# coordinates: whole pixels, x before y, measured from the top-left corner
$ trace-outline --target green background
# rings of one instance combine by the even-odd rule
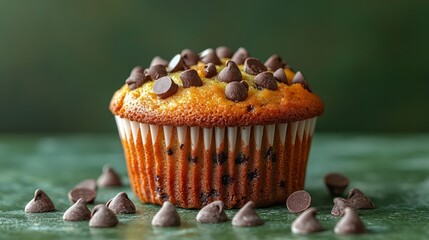
[[[384,131],[429,131],[428,95],[429,17],[429,1],[399,1],[395,0],[371,1],[194,1],[47,1],[0,0],[0,132],[112,132],[116,130],[108,105],[113,92],[123,84],[133,66],[138,65],[147,66],[153,56],[158,55],[168,59],[184,48],[191,48],[198,52],[206,48],[225,45],[235,49],[241,46],[246,47],[252,55],[264,60],[274,53],[278,53],[296,69],[303,71],[313,88],[325,101],[326,111],[318,123],[318,131],[341,131],[365,132]]]

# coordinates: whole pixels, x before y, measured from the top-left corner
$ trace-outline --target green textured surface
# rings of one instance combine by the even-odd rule
[[[119,216],[120,223],[117,227],[108,229],[94,229],[88,227],[88,222],[71,223],[62,221],[62,214],[70,205],[67,196],[67,191],[82,179],[95,178],[100,174],[102,165],[108,163],[117,169],[126,181],[126,170],[119,141],[116,135],[95,135],[52,136],[48,137],[32,136],[0,135],[0,238],[11,239],[146,239],[289,239],[350,239],[346,237],[338,237],[331,231],[339,219],[330,215],[331,203],[322,181],[324,174],[331,171],[339,171],[349,176],[351,180],[351,187],[360,188],[370,196],[377,206],[375,210],[358,211],[369,231],[367,235],[349,238],[370,239],[426,239],[429,233],[429,136],[424,135],[367,136],[318,134],[314,139],[305,188],[312,194],[314,206],[319,209],[318,217],[328,231],[309,236],[299,236],[291,234],[290,225],[296,216],[288,213],[286,208],[282,206],[260,209],[256,210],[265,222],[264,226],[249,228],[232,227],[230,222],[214,225],[197,224],[194,219],[198,211],[179,209],[183,224],[177,228],[163,229],[150,227],[150,219],[160,207],[152,205],[137,203],[128,186],[117,189],[100,189],[95,203],[103,203],[120,191],[127,191],[136,204],[139,214]],[[26,214],[23,210],[25,205],[31,199],[36,187],[45,190],[55,203],[57,211],[52,213],[34,214]],[[227,215],[231,218],[237,210],[228,210]]]

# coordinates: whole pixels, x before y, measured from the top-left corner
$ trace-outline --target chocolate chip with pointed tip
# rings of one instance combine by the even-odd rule
[[[246,100],[246,99],[248,95],[248,91],[247,86],[240,82],[231,82],[229,83],[228,83],[225,89],[225,95],[227,99],[236,102],[240,102]]]
[[[122,183],[119,174],[110,166],[106,164],[106,165],[103,166],[102,173],[98,178],[97,181],[97,185],[100,187],[117,187],[122,186]]]
[[[168,72],[173,72],[180,71],[185,69],[185,64],[182,56],[180,55],[182,54],[176,54],[170,61],[168,64],[167,69]]]
[[[63,220],[68,221],[82,221],[89,220],[91,217],[91,213],[87,206],[85,199],[81,198],[75,202],[71,207],[67,209],[63,215]]]
[[[266,71],[266,72],[259,73],[255,78],[254,81],[256,84],[258,88],[263,88],[271,90],[277,90],[278,88],[278,86],[276,80],[271,72]]]
[[[345,235],[349,235],[362,234],[366,233],[366,229],[364,224],[360,218],[359,217],[357,213],[353,208],[348,207],[343,211],[345,212],[344,216],[336,225],[334,229],[335,234]]]
[[[205,77],[208,78],[210,78],[216,75],[217,74],[217,70],[215,64],[211,63],[208,63],[208,64],[204,66]]]
[[[190,69],[183,71],[179,76],[182,82],[184,88],[195,87],[204,85],[196,70],[192,69]]]
[[[214,50],[210,48],[203,51],[199,54],[200,61],[206,64],[211,63],[215,64],[216,65],[221,65],[222,63],[218,56],[216,54]]]
[[[331,214],[335,216],[344,216],[344,212],[345,208],[350,207],[351,207],[349,201],[346,199],[339,197],[337,197],[333,199],[333,201],[334,205],[331,211]]]
[[[254,75],[256,75],[262,72],[267,71],[267,69],[264,64],[261,63],[259,59],[250,57],[247,57],[244,63],[244,71],[249,74]]]
[[[296,72],[291,82],[291,84],[300,84],[302,85],[304,89],[308,90],[310,93],[311,91],[310,87],[308,83],[305,79],[303,75],[299,70],[298,72]]]
[[[38,213],[55,211],[55,209],[54,205],[52,201],[49,197],[43,190],[39,189],[37,189],[34,194],[34,198],[29,202],[27,204],[25,207],[25,212],[28,213]]]
[[[249,89],[249,85],[246,81],[243,80],[239,82],[241,83],[245,86],[248,91]]]
[[[219,58],[231,58],[233,54],[233,53],[230,48],[223,46],[221,46],[216,48],[216,53]]]
[[[236,81],[241,81],[242,79],[242,75],[240,70],[236,64],[236,63],[232,61],[228,61],[225,68],[221,70],[219,74],[218,73],[218,78],[220,81],[228,83]]]
[[[104,228],[117,226],[116,225],[119,223],[118,219],[114,213],[108,208],[104,205],[102,204],[98,204],[100,205],[95,206],[92,211],[91,214],[91,218],[89,222],[89,226],[92,227]]]
[[[128,195],[124,192],[119,192],[114,198],[109,200],[106,204],[106,206],[116,214],[131,214],[136,212],[136,209],[134,203],[129,199]]]
[[[177,92],[178,88],[178,86],[170,77],[166,76],[157,80],[154,84],[152,89],[154,93],[158,95],[161,99],[164,99],[169,97],[173,95]]]
[[[196,221],[200,223],[218,223],[227,221],[228,219],[224,211],[224,205],[223,201],[218,200],[211,203],[201,209],[198,213],[196,217]]]
[[[131,74],[126,81],[126,85],[127,84],[129,89],[132,90],[134,90],[140,87],[146,82],[150,80],[150,78],[149,76],[139,72],[135,72]]]
[[[375,207],[374,203],[370,200],[368,196],[367,196],[360,190],[356,188],[354,188],[350,190],[349,193],[347,200],[349,201],[350,206],[354,208],[355,209],[374,209]]]
[[[259,216],[254,209],[255,205],[253,201],[249,201],[239,210],[233,218],[232,220],[232,224],[233,226],[244,227],[248,227],[262,225],[263,223],[262,219]]]
[[[168,65],[168,61],[158,56],[155,56],[152,60],[150,64],[150,66],[159,65],[163,65],[161,66],[167,67]]]
[[[287,77],[285,73],[283,68],[280,68],[276,70],[273,74],[274,78],[279,82],[289,85],[288,80],[287,82]]]
[[[280,68],[284,68],[286,64],[285,64],[280,56],[276,54],[274,54],[265,61],[264,65],[271,71],[275,71],[279,69]]]
[[[291,229],[292,233],[297,234],[309,234],[323,231],[325,229],[317,219],[316,216],[316,212],[317,214],[316,208],[309,208],[299,215],[297,219],[294,220],[291,226]]]
[[[89,189],[95,191],[97,190],[97,183],[95,179],[86,179],[77,184],[74,188],[80,188]]]
[[[231,60],[235,62],[238,65],[243,64],[246,58],[250,57],[249,53],[245,48],[241,47],[232,55]]]
[[[162,206],[160,210],[156,213],[151,222],[153,226],[160,227],[166,227],[179,226],[180,224],[180,218],[176,209],[174,205],[167,201],[165,201]]]
[[[325,175],[324,180],[325,184],[329,191],[331,196],[335,197],[342,196],[343,193],[349,183],[349,179],[345,176],[339,173],[335,173],[333,172],[334,173],[329,173]]]
[[[152,80],[156,80],[162,77],[167,76],[167,72],[164,66],[157,64],[159,65],[154,65],[150,67],[147,71],[147,73],[150,77]]]
[[[90,189],[84,188],[72,188],[68,193],[68,197],[70,201],[74,203],[78,201],[78,200],[82,198],[88,203],[93,203],[96,197],[96,191]]]
[[[311,203],[311,197],[309,193],[303,190],[299,190],[294,192],[287,198],[286,205],[290,213],[299,213],[304,211],[310,207]]]
[[[190,67],[197,64],[199,60],[199,56],[193,51],[189,49],[184,49],[183,51],[182,49],[181,55],[183,59],[186,66],[189,67]]]

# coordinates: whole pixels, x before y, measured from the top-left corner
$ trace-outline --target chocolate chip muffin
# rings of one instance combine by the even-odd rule
[[[263,63],[259,59],[252,57],[246,49],[240,48],[234,53],[226,47],[220,47],[216,49],[207,49],[198,54],[187,48],[175,56],[168,62],[160,57],[155,57],[148,68],[134,67],[124,86],[114,94],[109,107],[115,117],[125,154],[132,189],[141,201],[161,205],[165,200],[183,208],[200,208],[216,200],[223,200],[226,208],[239,208],[249,201],[253,201],[257,207],[284,204],[290,193],[303,188],[307,162],[317,116],[322,114],[324,106],[319,97],[313,93],[307,81],[301,72],[295,72],[277,55],[273,55]]]

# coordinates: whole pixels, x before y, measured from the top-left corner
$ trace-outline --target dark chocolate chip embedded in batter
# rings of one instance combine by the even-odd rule
[[[227,174],[223,175],[221,179],[221,183],[225,186],[227,186],[232,183],[233,180],[231,176]]]
[[[324,178],[325,184],[329,191],[331,196],[336,197],[342,196],[343,193],[349,183],[349,179],[345,176],[339,173],[327,173]]]
[[[174,150],[170,148],[168,149],[167,149],[166,153],[171,156],[174,154]]]
[[[256,168],[254,171],[251,171],[247,173],[247,179],[250,181],[256,180],[259,176],[259,172]]]
[[[211,63],[208,63],[208,64],[204,66],[205,77],[208,78],[210,78],[216,75],[217,74],[217,70],[215,64]]]
[[[170,77],[166,76],[159,79],[154,83],[153,88],[153,92],[158,95],[161,99],[164,99],[169,97],[173,95],[177,92],[178,88],[178,86]]]
[[[130,75],[126,81],[126,85],[127,84],[129,89],[132,90],[134,90],[140,87],[146,82],[150,80],[150,76],[143,74],[145,73],[135,72]]]
[[[165,201],[162,206],[160,210],[156,213],[151,222],[153,226],[160,227],[166,227],[179,226],[180,224],[180,218],[174,205],[167,201]]]
[[[104,165],[103,168],[102,173],[97,180],[97,185],[101,187],[115,187],[122,186],[122,183],[119,175],[113,168],[108,165]]]
[[[228,156],[227,153],[223,152],[219,152],[221,153],[215,153],[212,155],[212,159],[215,164],[217,165],[221,165],[227,161],[228,160]]]
[[[233,226],[244,227],[248,227],[262,225],[263,223],[262,219],[259,216],[254,209],[255,205],[255,203],[251,201],[249,201],[239,210],[233,218],[232,220],[232,224]]]
[[[310,207],[311,201],[311,197],[309,193],[303,190],[298,190],[293,193],[287,198],[286,205],[290,213],[299,213],[304,211]]]
[[[37,189],[34,194],[34,198],[29,202],[27,204],[25,207],[25,212],[28,213],[38,213],[55,211],[55,209],[54,205],[52,201],[49,197],[43,190]]]
[[[223,82],[229,83],[231,82],[238,81],[238,82],[242,80],[242,76],[241,72],[236,63],[232,61],[228,61],[225,68],[221,70],[219,74],[218,75],[218,79]]]
[[[190,67],[197,64],[199,60],[199,56],[193,51],[189,49],[184,49],[183,51],[182,49],[181,55],[183,59],[186,66],[189,67]]]
[[[324,230],[324,228],[316,218],[316,212],[317,214],[316,208],[310,208],[308,209],[298,216],[298,218],[294,220],[291,226],[291,229],[292,233],[297,234],[309,234],[319,232]]]
[[[276,70],[273,74],[274,78],[279,82],[289,85],[288,80],[287,82],[287,77],[285,73],[283,68],[280,68]]]
[[[374,209],[375,207],[374,203],[370,200],[368,196],[367,196],[360,190],[356,188],[354,188],[349,191],[348,199],[347,199],[349,202],[351,207],[352,207],[355,209]]]
[[[211,203],[201,209],[198,213],[196,217],[196,221],[200,223],[217,223],[224,222],[228,220],[228,218],[224,211],[224,204],[222,201],[218,200]]]
[[[206,64],[211,63],[215,64],[216,65],[221,65],[222,63],[218,56],[216,54],[214,50],[210,48],[205,50],[199,54],[200,61]]]
[[[119,222],[117,217],[116,216],[109,208],[102,204],[98,204],[100,205],[95,206],[92,211],[91,214],[91,218],[89,222],[89,226],[92,227],[104,228],[117,226],[118,222]]]
[[[167,72],[164,66],[162,65],[153,65],[147,70],[147,74],[151,77],[152,80],[156,80],[162,77],[167,76]]]
[[[331,211],[331,214],[335,216],[344,216],[344,212],[345,208],[350,207],[351,207],[349,201],[346,199],[339,197],[337,197],[333,199],[333,201],[334,205]]]
[[[246,164],[248,162],[249,158],[247,157],[246,156],[244,153],[240,153],[235,159],[235,164],[241,165],[242,164]]]
[[[136,209],[134,203],[129,199],[128,195],[124,192],[119,192],[113,199],[109,200],[106,204],[106,206],[116,214],[128,214],[135,213]]]
[[[240,47],[233,55],[231,58],[231,60],[235,62],[238,65],[243,64],[246,58],[250,57],[249,53],[248,52],[245,48]]]
[[[348,207],[343,211],[345,212],[344,216],[336,225],[334,229],[335,234],[345,235],[349,235],[362,234],[366,233],[366,229],[364,224],[360,218],[359,217],[357,213],[353,208]]]
[[[248,95],[248,89],[243,83],[239,82],[232,82],[228,83],[225,89],[225,92],[226,98],[232,101],[237,102],[245,101]]]
[[[286,181],[285,180],[281,180],[279,183],[279,187],[282,189],[284,189],[286,186]]]
[[[150,66],[159,65],[163,65],[161,66],[167,67],[168,65],[168,61],[158,56],[155,56],[152,60],[150,64]]]
[[[184,71],[180,74],[180,78],[182,82],[184,88],[195,87],[204,85],[196,70],[192,69],[189,69]]]
[[[97,193],[96,191],[91,189],[85,188],[72,188],[68,193],[68,197],[70,201],[74,203],[78,201],[78,200],[82,198],[83,199],[88,203],[93,203],[96,197]]]
[[[264,65],[271,71],[275,71],[279,69],[280,68],[284,68],[286,64],[285,64],[280,56],[276,54],[273,55],[265,61]]]
[[[244,71],[249,74],[254,75],[256,75],[262,72],[267,71],[267,69],[265,66],[259,59],[250,57],[248,59],[247,57],[244,63]]]
[[[277,90],[278,88],[277,82],[276,81],[272,73],[267,71],[260,73],[255,77],[254,81],[256,84],[258,88],[265,88],[271,90]]]
[[[63,215],[63,220],[68,221],[82,221],[89,220],[91,217],[91,213],[87,206],[85,199],[81,198],[69,208],[67,209]]]
[[[170,61],[168,64],[167,69],[168,72],[173,72],[180,71],[185,69],[185,64],[183,59],[181,55],[180,54],[176,54]]]
[[[291,84],[300,84],[302,85],[304,89],[308,90],[310,93],[311,91],[310,87],[308,83],[305,79],[303,75],[300,71],[297,71],[291,82]]]
[[[219,46],[221,47],[216,48],[216,53],[219,58],[231,58],[233,54],[233,53],[230,48],[223,46]]]
[[[265,159],[268,161],[276,162],[277,160],[277,155],[274,151],[272,147],[269,147],[266,152],[265,155]]]

